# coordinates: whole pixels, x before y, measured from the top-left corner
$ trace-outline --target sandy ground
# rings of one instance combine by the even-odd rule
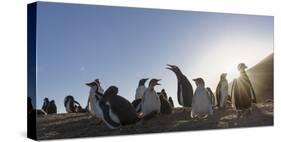
[[[116,135],[133,134],[152,133],[165,132],[182,131],[197,130],[212,129],[233,128],[242,127],[265,126],[269,126],[273,125],[273,102],[268,102],[266,103],[262,103],[256,104],[251,114],[245,115],[247,114],[242,115],[242,118],[237,118],[237,114],[232,108],[228,108],[224,110],[215,109],[215,112],[213,116],[206,119],[191,119],[189,116],[190,111],[186,110],[185,113],[182,108],[175,108],[172,114],[168,115],[159,115],[147,121],[140,125],[134,126],[136,125],[123,126],[122,128],[113,130],[108,128],[105,124],[93,116],[86,113],[82,113],[62,114],[42,116],[38,116],[37,123],[37,131],[39,140],[46,139],[56,139],[65,138],[84,137],[103,136]]]

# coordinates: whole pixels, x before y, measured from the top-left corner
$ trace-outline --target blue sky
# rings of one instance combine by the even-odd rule
[[[181,11],[115,7],[63,4],[40,2],[38,6],[37,21],[37,108],[41,107],[44,97],[55,100],[58,107],[58,112],[65,112],[63,105],[63,100],[65,96],[70,94],[74,96],[84,107],[86,103],[89,93],[89,87],[84,84],[93,80],[99,77],[102,87],[105,89],[112,85],[119,87],[119,94],[132,102],[139,79],[144,78],[161,78],[161,86],[156,87],[157,92],[165,88],[169,96],[172,96],[176,105],[178,105],[176,97],[177,90],[177,83],[175,75],[170,71],[164,68],[167,63],[179,65],[183,72],[195,87],[194,83],[191,79],[198,77],[205,79],[206,85],[211,87],[214,91],[219,80],[219,75],[223,72],[229,73],[229,81],[233,79],[236,75],[236,67],[238,63],[243,62],[250,67],[254,65],[259,61],[269,54],[273,52],[273,17],[269,16],[258,16]]]

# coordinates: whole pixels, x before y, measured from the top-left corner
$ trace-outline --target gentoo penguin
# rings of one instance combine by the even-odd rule
[[[199,117],[200,118],[205,116],[212,115],[213,113],[212,105],[210,100],[209,97],[207,89],[205,88],[205,84],[203,79],[201,78],[192,79],[195,81],[197,87],[194,94],[192,102],[191,118]]]
[[[46,112],[47,112],[47,108],[49,104],[50,103],[48,98],[44,98],[44,102],[41,109],[45,111]]]
[[[143,96],[145,91],[147,88],[145,85],[145,83],[148,79],[149,78],[144,78],[140,80],[138,86],[136,90],[135,99],[135,100],[140,99],[142,99]]]
[[[176,75],[178,82],[177,96],[179,104],[185,107],[190,107],[192,106],[193,90],[192,86],[188,79],[186,77],[177,66],[173,65],[166,64],[170,67],[168,67],[166,68],[174,72]]]
[[[171,106],[174,107],[174,103],[173,102],[172,97],[168,97],[170,98],[168,100]]]
[[[171,114],[172,112],[172,107],[168,100],[167,100],[163,94],[162,93],[159,97],[161,104],[161,109],[160,110],[161,114]]]
[[[231,91],[232,102],[237,110],[246,110],[251,108],[252,104],[252,103],[256,103],[256,96],[253,87],[249,78],[245,70],[247,67],[244,63],[240,63],[238,66],[238,70],[240,73],[240,74],[239,78],[235,79],[234,79]]]
[[[90,95],[89,95],[86,107],[87,111],[91,113],[93,115],[95,115],[93,106],[95,105],[91,104],[93,101],[93,95],[96,93],[92,93],[92,97],[90,92]],[[101,94],[105,93],[104,92],[104,90],[101,86],[101,84],[99,80],[100,79],[95,79],[93,82],[85,84],[89,86],[91,83],[96,83],[98,87],[98,92]]]
[[[226,75],[228,74],[225,73],[221,74],[220,79],[220,80],[216,89],[216,93],[217,103],[218,107],[222,108],[225,107],[226,101],[227,101],[228,91],[228,82],[226,78]]]
[[[163,95],[164,99],[166,99],[167,101],[168,97],[167,99],[167,94],[164,88],[163,90],[162,88],[161,92],[157,93],[159,96],[162,95]]]
[[[56,114],[57,112],[57,108],[54,100],[51,100],[47,108],[47,112],[46,110],[47,114]]]
[[[103,121],[109,128],[114,129],[118,128],[123,125],[132,124],[134,124],[141,120],[140,119],[137,115],[137,114],[134,108],[130,102],[124,98],[118,95],[117,96],[118,90],[118,88],[114,86],[110,86],[103,95],[95,95],[95,101],[97,102],[92,103],[97,107],[95,107],[97,111],[96,111],[99,116]],[[96,94],[100,94],[97,90],[97,84],[93,83],[95,84],[91,84],[91,90],[96,92]]]
[[[216,106],[215,96],[213,92],[210,87],[205,88],[207,89],[210,100],[210,101],[212,105],[212,106]]]
[[[148,79],[149,78],[144,78],[140,80],[138,86],[136,90],[135,99],[132,103],[134,107],[138,113],[141,112],[141,101],[145,91],[147,88],[145,85],[145,83]]]
[[[77,100],[76,102],[73,96],[69,95],[65,97],[64,101],[64,105],[67,113],[72,113],[76,112],[76,107],[81,105],[80,104],[79,102],[78,104]]]
[[[161,103],[159,97],[155,91],[154,88],[157,85],[161,85],[157,82],[161,80],[159,79],[151,79],[151,82],[150,80],[149,85],[144,94],[141,104],[141,109],[143,113],[144,117],[145,116],[154,112],[155,113],[160,113],[161,105]]]

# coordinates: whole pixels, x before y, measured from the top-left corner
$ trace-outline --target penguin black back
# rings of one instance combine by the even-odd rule
[[[174,72],[177,78],[178,82],[177,96],[179,104],[185,107],[191,107],[192,105],[193,92],[193,88],[190,82],[177,66],[173,65],[168,65],[167,69],[168,69]]]

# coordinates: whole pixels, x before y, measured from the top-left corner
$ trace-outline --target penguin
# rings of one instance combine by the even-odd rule
[[[135,99],[132,103],[132,104],[138,113],[142,112],[141,111],[141,101],[145,91],[147,88],[145,85],[145,83],[148,79],[149,78],[144,78],[140,80],[139,79],[139,83],[138,86],[136,90]]]
[[[181,106],[186,107],[190,107],[192,106],[193,90],[192,86],[188,79],[186,77],[177,66],[173,65],[166,64],[170,67],[165,68],[168,69],[174,72],[176,76],[178,81],[178,85],[177,94],[178,102]]]
[[[87,112],[92,113],[90,114],[95,115],[94,108],[93,109],[94,105],[92,104],[94,97],[93,99],[93,95],[96,93],[92,93],[92,96],[90,92],[90,96],[89,94],[88,99],[86,107]],[[96,83],[98,87],[98,91],[100,94],[100,95],[104,93],[104,90],[101,86],[100,80],[99,79],[95,79],[93,82],[85,84],[88,86],[92,86],[89,84],[94,83]]]
[[[236,109],[237,110],[246,110],[251,109],[252,104],[255,103],[256,103],[256,95],[254,89],[248,76],[245,70],[247,67],[244,63],[240,63],[237,67],[238,71],[240,72],[240,76],[236,79],[233,80],[233,82],[231,90],[231,97],[232,103]]]
[[[143,96],[145,91],[147,88],[145,85],[145,83],[148,79],[149,78],[144,78],[140,80],[139,79],[139,83],[137,89],[136,88],[135,100],[140,99],[142,99]]]
[[[67,113],[75,113],[76,111],[76,107],[81,105],[80,104],[79,102],[78,104],[77,100],[76,102],[73,96],[69,95],[65,97],[64,102],[64,106],[66,110]]]
[[[216,91],[217,106],[221,108],[224,108],[227,100],[228,94],[228,82],[226,78],[227,73],[226,75],[226,73],[222,73],[220,77],[220,80],[217,86]]]
[[[156,93],[159,95],[157,96],[163,95],[163,98],[167,100],[168,98],[167,99],[167,94],[165,90],[166,89],[162,89],[161,92]]]
[[[96,83],[94,83],[90,85],[91,89],[91,91],[95,91],[95,100],[94,104],[97,111],[96,112],[98,115],[109,128],[114,129],[120,128],[120,127],[124,125],[135,124],[141,120],[138,116],[133,106],[129,101],[122,97],[118,95],[117,96],[118,90],[119,89],[115,86],[111,86],[106,90],[104,94],[102,94],[98,91],[98,87]]]
[[[155,91],[154,88],[157,85],[161,85],[157,82],[161,80],[159,79],[151,79],[151,82],[150,80],[149,85],[144,94],[141,104],[141,109],[144,116],[145,116],[151,113],[156,113],[154,114],[160,113],[161,105],[161,103],[159,97]]]
[[[161,109],[160,110],[161,114],[171,114],[172,112],[172,107],[168,100],[167,100],[163,94],[162,93],[159,97],[161,105]]]
[[[46,112],[47,112],[47,108],[49,104],[50,103],[48,98],[44,98],[44,102],[41,109],[45,111]]]
[[[213,92],[210,87],[205,88],[207,89],[210,101],[213,107],[214,106],[215,108],[216,105],[215,96]]]
[[[47,114],[56,114],[57,112],[57,108],[54,100],[51,100],[47,108],[47,112],[46,110]]]
[[[203,115],[203,117],[214,114],[213,113],[213,111],[211,102],[209,98],[208,91],[205,87],[205,84],[203,79],[201,78],[197,78],[192,80],[195,81],[197,87],[194,94],[192,102],[191,118],[197,118],[195,117],[201,118]]]
[[[172,98],[173,97],[169,97],[168,102],[169,100],[169,102],[173,109],[174,106],[174,104]]]

